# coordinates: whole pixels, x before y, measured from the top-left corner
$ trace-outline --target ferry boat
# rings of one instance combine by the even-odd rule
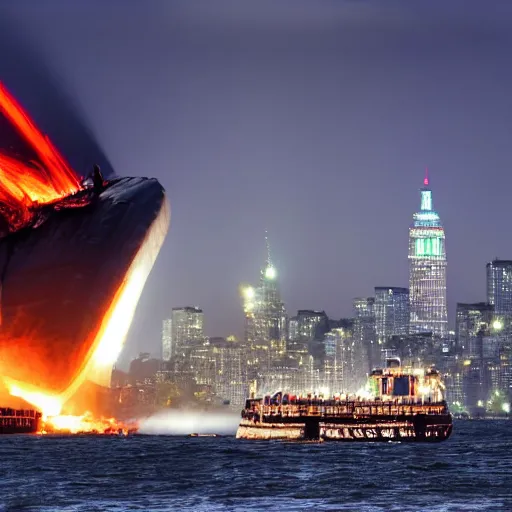
[[[16,409],[4,407],[0,407],[0,434],[16,434],[35,433],[39,430],[41,418],[41,413],[34,410]]]
[[[398,358],[386,360],[386,367],[372,370],[369,381],[371,391],[367,397],[353,397],[346,395],[336,395],[330,398],[310,394],[305,397],[278,392],[271,396],[248,399],[241,414],[242,418],[235,436],[240,439],[275,439],[321,441],[380,441],[403,442],[438,442],[448,439],[452,431],[452,417],[443,396],[444,386],[439,372],[434,368],[414,370],[402,367]]]

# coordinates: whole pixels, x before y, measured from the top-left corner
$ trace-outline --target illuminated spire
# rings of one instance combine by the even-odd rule
[[[276,276],[276,271],[274,266],[272,263],[271,255],[270,246],[268,238],[268,233],[269,232],[265,231],[265,238],[266,248],[267,254],[265,267],[264,271],[264,275],[267,280],[274,280]]]
[[[268,236],[268,232],[269,231],[265,230],[265,240],[267,256],[266,259],[266,265],[267,267],[271,267],[272,265],[271,254],[269,241]]]
[[[421,190],[421,211],[433,211],[432,200],[432,193],[429,187],[428,169],[426,166],[425,171],[425,176],[423,182],[424,186]]]

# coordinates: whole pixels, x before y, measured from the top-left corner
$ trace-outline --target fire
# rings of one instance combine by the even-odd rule
[[[55,433],[78,434],[85,433],[108,434],[121,434],[125,435],[137,429],[136,424],[128,424],[118,421],[113,418],[96,418],[89,412],[80,416],[72,415],[65,415],[51,416],[43,419],[43,424],[42,433]]]
[[[55,416],[60,414],[64,402],[60,396],[47,394],[29,385],[23,383],[19,383],[9,378],[4,376],[3,379],[11,396],[21,398],[31,404],[36,406],[42,413],[44,417],[51,416]]]
[[[46,434],[50,433],[55,434],[75,434],[84,433],[107,434],[121,434],[125,435],[138,429],[138,425],[134,422],[128,423],[121,422],[113,418],[95,417],[89,410],[81,415],[61,414],[65,403],[70,395],[74,392],[74,388],[59,395],[48,394],[38,390],[26,384],[18,383],[8,378],[3,378],[8,387],[9,391],[12,396],[19,397],[32,404],[38,408],[42,413],[42,418],[41,433]]]
[[[42,165],[33,162],[25,163],[0,152],[0,200],[1,208],[9,223],[12,231],[16,230],[30,222],[33,216],[35,205],[46,204],[76,192],[81,188],[79,178],[46,136],[44,136],[0,81],[0,111],[12,124],[23,138],[28,143],[38,156]]]
[[[26,401],[42,412],[44,420],[44,430],[50,432],[107,432],[127,428],[114,419],[96,418],[89,412],[76,416],[63,414],[65,405],[85,382],[89,381],[102,386],[108,386],[113,365],[122,347],[143,287],[162,244],[170,222],[168,206],[165,202],[134,259],[111,302],[107,307],[100,326],[94,329],[87,341],[89,349],[76,369],[67,388],[58,392],[52,392],[39,385],[11,379],[5,375],[0,376],[9,393]],[[23,162],[0,151],[0,214],[9,222],[9,232],[31,224],[40,205],[48,204],[75,193],[82,188],[79,178],[53,145],[39,130],[0,81],[0,114],[10,121],[17,131],[30,146],[38,157],[38,162]],[[88,404],[79,410],[79,413],[92,406]]]

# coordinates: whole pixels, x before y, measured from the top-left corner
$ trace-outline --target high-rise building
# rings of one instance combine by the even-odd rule
[[[503,316],[508,317],[512,316],[512,261],[496,259],[486,264],[487,278],[487,297],[488,303],[494,306],[494,311],[497,316]]]
[[[479,355],[478,344],[478,333],[482,330],[486,330],[490,327],[493,316],[493,305],[486,303],[475,303],[471,304],[461,303],[457,303],[456,318],[456,343],[459,350],[467,357]]]
[[[409,330],[409,291],[407,288],[393,287],[375,287],[375,312],[376,332],[379,343],[383,343],[392,336],[404,336],[408,334]]]
[[[380,351],[376,335],[375,300],[373,296],[366,298],[357,298],[353,300],[354,314],[354,342],[360,345],[362,350],[366,357],[366,372],[368,372],[380,363]]]
[[[289,319],[288,328],[288,341],[292,343],[297,341],[298,339],[298,319],[297,317],[293,317]]]
[[[322,340],[324,336],[329,330],[329,319],[325,311],[307,310],[299,310],[296,317],[298,326],[297,330],[299,339],[310,341],[317,340]]]
[[[271,365],[273,360],[283,355],[286,349],[286,337],[287,319],[284,305],[281,300],[276,269],[272,262],[268,240],[266,236],[267,255],[265,264],[261,270],[259,286],[255,288],[250,286],[246,287],[242,290],[245,316],[245,342],[250,353],[249,360],[249,366],[267,368]]]
[[[308,393],[319,393],[323,384],[321,379],[319,370],[314,367],[313,357],[305,355],[302,361],[291,358],[285,357],[281,359],[271,368],[258,372],[257,379],[257,391],[259,395],[272,394],[279,390],[285,393],[289,392],[298,395],[307,396]]]
[[[352,332],[339,328],[335,328],[325,334],[325,356],[323,370],[323,384],[330,392],[330,394],[348,392],[347,382],[345,380],[347,370],[350,370],[351,356],[350,350],[352,347]]]
[[[297,340],[295,345],[298,351],[306,351],[314,357],[315,362],[319,362],[325,354],[324,339],[326,333],[330,330],[329,319],[325,311],[305,310],[299,310],[297,313]]]
[[[409,258],[410,272],[409,281],[410,303],[410,332],[414,333],[425,332],[430,332],[438,336],[445,336],[447,331],[446,269],[445,233],[438,214],[433,208],[432,197],[428,176],[424,180],[424,186],[421,190],[421,210],[413,215],[413,223],[409,230]]]
[[[194,344],[204,342],[204,315],[202,310],[196,307],[190,307],[177,307],[172,309],[171,328],[171,336],[172,356],[183,359],[186,355],[186,349]]]
[[[172,319],[167,319],[163,321],[162,332],[162,357],[163,361],[169,361],[173,355],[172,344]]]
[[[248,386],[246,374],[246,367],[245,348],[233,337],[227,339],[221,338],[210,338],[210,344],[214,358],[216,372],[215,383],[215,390],[218,397],[225,401],[229,401],[230,405],[242,405],[248,396]]]
[[[366,351],[363,346],[358,340],[354,339],[354,329],[355,321],[352,319],[342,319],[340,322],[340,327],[335,328],[325,334],[325,349],[326,353],[323,368],[323,378],[324,386],[333,392],[346,393],[355,393],[366,383],[368,372],[367,356]]]

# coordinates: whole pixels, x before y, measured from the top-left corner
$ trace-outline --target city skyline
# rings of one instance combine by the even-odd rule
[[[437,212],[433,207],[433,197],[427,169],[424,176],[423,186],[419,189],[421,201],[420,211],[412,216],[414,221],[409,231],[409,261],[412,253],[415,257],[426,258],[439,258],[444,262],[443,270],[444,274],[441,285],[441,306],[440,311],[444,311],[444,318],[448,318],[445,312],[450,305],[446,303],[446,255],[444,230]],[[373,286],[374,293],[373,299],[377,298],[376,307],[377,317],[382,319],[377,321],[377,325],[382,324],[382,334],[386,331],[383,323],[395,322],[396,320],[384,319],[384,310],[379,316],[379,296],[406,296],[409,301],[409,288],[398,286],[394,283],[388,283],[388,286]],[[260,287],[264,282],[277,283],[280,279],[280,269],[271,261],[269,237],[266,229],[263,237],[266,257],[265,263],[260,269]],[[497,262],[512,270],[512,261],[494,258],[490,261],[485,263],[485,269],[481,268],[486,280],[481,299],[473,302],[493,303],[489,286],[489,269],[492,264]],[[446,320],[446,325],[438,330],[436,326],[437,320],[427,320],[422,323],[426,325],[431,321],[434,333],[441,336],[446,336],[448,331],[455,332],[457,304],[470,302],[459,298],[452,305],[454,313],[449,317],[453,322]],[[255,289],[252,285],[240,284],[239,288],[242,302],[242,312],[248,300],[252,306]],[[285,299],[282,303],[288,314],[288,318],[292,320],[294,310],[299,312],[305,308],[310,308],[309,311],[325,313],[326,309],[321,305],[306,304],[295,310],[290,308],[286,309],[287,303]],[[406,335],[409,331],[419,333],[428,331],[428,328],[416,328],[408,323],[412,323],[412,314],[410,321],[408,317],[407,328],[402,317],[400,320],[401,326],[393,334]],[[335,319],[346,318],[354,318],[353,310],[350,315],[336,315],[328,314],[329,318]],[[235,331],[229,329],[225,332],[207,336],[225,336],[232,335]],[[439,230],[441,238],[433,240],[427,236],[432,236],[428,230],[433,230],[435,236]],[[430,315],[431,305],[427,299],[424,300],[426,314]],[[413,312],[409,310],[412,304],[408,301],[406,310],[401,314],[408,316]],[[409,287],[414,281],[413,272],[410,266],[409,271]],[[350,301],[368,300],[361,295],[354,297]],[[422,232],[418,235],[415,231],[427,229],[427,233]],[[202,307],[194,303],[186,307]],[[245,338],[243,334],[235,333],[241,339]],[[403,299],[398,298],[398,304],[402,303]],[[432,292],[429,284],[428,293]],[[251,293],[250,297],[246,296],[247,292]],[[423,245],[419,246],[420,238]],[[416,323],[421,326],[421,322]],[[251,280],[247,279],[245,283]],[[512,303],[512,299],[508,300]]]
[[[172,220],[169,234],[141,300],[124,355],[127,360],[141,351],[158,349],[163,321],[173,305],[196,304],[204,308],[206,333],[244,332],[237,284],[256,278],[263,252],[261,239],[268,228],[286,309],[322,308],[332,317],[351,317],[353,298],[372,295],[374,286],[408,286],[407,243],[410,214],[417,209],[417,186],[425,166],[429,167],[439,209],[447,233],[449,265],[447,278],[449,323],[453,329],[456,303],[485,301],[485,273],[480,268],[497,256],[506,259],[512,256],[512,240],[508,236],[508,191],[512,186],[510,150],[512,70],[509,65],[511,4],[497,1],[491,10],[479,2],[402,1],[378,2],[295,2],[292,16],[287,3],[216,1],[215,6],[185,2],[130,2],[121,9],[95,0],[75,6],[60,0],[53,0],[41,8],[30,2],[0,7],[2,35],[0,70],[4,81],[66,155],[70,124],[60,122],[53,104],[42,97],[36,80],[27,80],[17,63],[20,33],[34,60],[47,67],[55,85],[71,99],[114,169],[120,176],[150,174],[159,179],[169,193]],[[81,170],[93,163],[84,157]]]

